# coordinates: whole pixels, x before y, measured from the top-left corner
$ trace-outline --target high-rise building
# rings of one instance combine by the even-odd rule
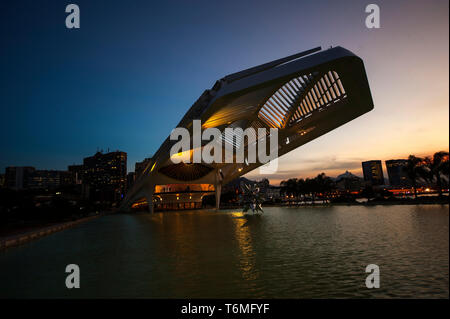
[[[368,161],[362,162],[362,166],[364,178],[365,182],[372,186],[383,185],[384,185],[384,179],[382,167],[382,162],[379,160],[370,160],[372,161]]]
[[[5,184],[5,174],[0,174],[0,188],[3,188]]]
[[[385,162],[386,164],[387,171],[390,185],[393,186],[408,187],[412,185],[411,181],[408,176],[406,170],[406,166],[408,161],[405,159],[397,159],[395,160],[388,160]]]
[[[116,151],[103,154],[104,153],[98,152],[90,157],[84,158],[83,163],[84,170],[83,175],[83,184],[88,185],[89,193],[89,198],[96,200],[113,202],[117,202],[121,200],[126,192],[127,180],[127,156],[126,152]]]
[[[5,171],[5,187],[18,190],[25,188],[27,188],[30,175],[35,171],[35,167],[7,167]]]

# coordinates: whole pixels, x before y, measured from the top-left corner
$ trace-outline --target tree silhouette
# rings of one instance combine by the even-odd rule
[[[407,163],[405,167],[406,173],[410,179],[412,183],[414,194],[415,199],[417,199],[417,182],[419,178],[428,179],[429,179],[430,174],[426,164],[423,158],[417,157],[411,154],[408,158]]]
[[[437,152],[433,155],[433,159],[430,161],[429,166],[432,178],[436,178],[436,183],[440,198],[442,195],[442,182],[441,175],[448,175],[449,173],[449,153],[444,151],[439,151],[441,152]]]
[[[329,177],[324,174],[326,173],[320,173],[315,179],[315,181],[316,191],[321,193],[322,195],[323,203],[328,199],[329,193],[333,190],[335,185],[334,184],[333,180]]]
[[[282,181],[280,184],[284,193],[290,197],[291,195],[296,197],[297,199],[300,194],[304,198],[309,194],[312,198],[313,204],[318,194],[321,194],[323,202],[328,199],[330,192],[335,189],[335,184],[331,178],[325,175],[325,173],[321,173],[314,178],[301,179],[293,178],[286,181]]]

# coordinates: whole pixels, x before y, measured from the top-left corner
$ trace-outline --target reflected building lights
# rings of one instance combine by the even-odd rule
[[[235,226],[235,235],[239,248],[240,252],[239,257],[239,263],[242,274],[243,279],[247,281],[252,281],[256,280],[259,276],[259,272],[256,267],[255,254],[254,250],[250,231],[248,226],[244,226],[247,221],[248,220],[244,218],[244,214],[241,212],[234,212],[231,214],[233,222]]]

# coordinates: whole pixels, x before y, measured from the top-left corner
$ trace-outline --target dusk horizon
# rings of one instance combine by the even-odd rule
[[[14,32],[5,34],[7,43],[6,58],[1,60],[3,72],[1,77],[2,89],[2,117],[10,119],[1,128],[2,136],[10,138],[1,140],[0,170],[10,166],[33,166],[40,169],[66,170],[68,165],[80,164],[83,158],[94,154],[99,149],[121,150],[128,153],[128,172],[134,171],[134,164],[152,155],[205,88],[211,87],[216,79],[228,74],[320,45],[324,48],[341,45],[364,58],[375,107],[373,111],[281,157],[278,173],[271,176],[261,176],[257,170],[246,175],[252,178],[268,178],[279,181],[292,173],[305,178],[324,171],[336,175],[341,169],[356,173],[362,160],[404,158],[411,154],[430,155],[437,150],[449,151],[448,91],[448,29],[442,27],[448,23],[448,1],[423,2],[417,1],[382,2],[384,13],[381,29],[353,28],[354,24],[363,23],[364,3],[348,6],[343,15],[333,15],[334,9],[322,12],[325,25],[305,17],[299,20],[290,12],[316,12],[322,5],[332,6],[336,4],[322,1],[314,5],[291,3],[279,6],[272,13],[284,19],[265,20],[263,28],[252,28],[251,18],[270,8],[270,3],[263,4],[254,12],[245,6],[232,17],[236,26],[246,27],[247,33],[236,36],[234,27],[221,18],[229,6],[220,3],[221,10],[210,10],[210,4],[203,2],[194,10],[199,14],[208,9],[208,19],[190,21],[196,16],[184,15],[179,22],[161,29],[160,21],[168,8],[158,3],[158,19],[144,19],[142,6],[130,6],[125,9],[112,4],[106,10],[88,2],[80,1],[85,8],[82,28],[76,31],[65,29],[54,7],[23,2],[22,6],[40,10],[41,14],[29,15],[29,10],[20,10],[21,20],[11,21],[3,20],[3,30]],[[178,38],[168,41],[177,33],[189,35],[189,47],[196,53],[187,55],[180,49],[186,39]],[[25,62],[23,54],[17,53],[37,44],[32,58]],[[53,59],[52,54],[42,50],[50,46],[56,48],[64,58]],[[132,18],[133,23],[115,27],[114,20]],[[300,38],[290,31],[276,32],[280,29],[291,30],[300,27],[303,31]],[[164,121],[156,121],[154,115],[162,116],[172,114]],[[114,40],[103,36],[106,30],[114,33]],[[96,72],[95,79],[87,76],[89,70]],[[213,37],[206,35],[213,31],[220,34]],[[220,35],[220,45],[213,39]],[[24,84],[18,91],[17,83]],[[241,48],[237,51],[232,48],[237,45]],[[39,32],[43,28],[51,33]],[[152,35],[150,42],[146,32]],[[7,5],[2,10],[7,14]],[[420,36],[426,31],[427,37]]]

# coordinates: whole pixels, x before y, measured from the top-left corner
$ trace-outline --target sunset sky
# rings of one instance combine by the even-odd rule
[[[128,169],[134,171],[134,164],[153,154],[197,98],[218,79],[230,73],[315,47],[342,46],[360,56],[364,61],[374,103],[374,110],[280,158],[278,174],[265,176],[274,184],[285,178],[314,176],[322,171],[333,177],[347,170],[361,176],[361,160],[404,158],[410,154],[429,155],[436,151],[449,149],[449,4],[448,0],[432,1],[409,1],[377,1],[381,12],[381,29],[367,29],[364,22],[366,1],[238,1],[160,1],[153,4],[146,1],[75,1],[81,9],[81,29],[69,30],[64,27],[66,1],[22,1],[18,4],[0,4],[0,34],[3,40],[0,64],[0,114],[3,122],[0,128],[0,173],[7,166],[34,166],[39,169],[64,169],[101,149],[120,150],[128,152]],[[249,178],[263,178],[257,170],[248,174]]]

